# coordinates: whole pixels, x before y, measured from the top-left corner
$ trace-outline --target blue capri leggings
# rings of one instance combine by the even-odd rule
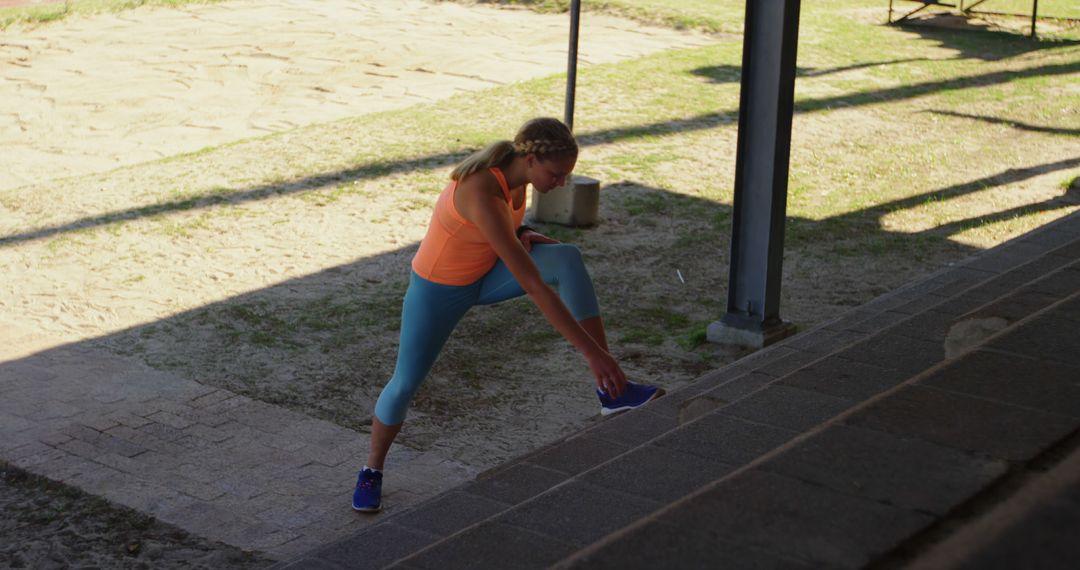
[[[434,283],[412,273],[403,304],[399,351],[394,374],[379,396],[374,414],[385,425],[395,425],[404,421],[408,404],[430,370],[442,348],[459,321],[472,306],[492,304],[524,295],[523,290],[500,259],[492,269],[477,281],[469,285],[453,286]],[[557,287],[558,294],[573,316],[579,321],[598,316],[599,310],[592,282],[583,262],[580,252],[575,246],[563,244],[534,244],[530,255],[538,267],[545,283]]]

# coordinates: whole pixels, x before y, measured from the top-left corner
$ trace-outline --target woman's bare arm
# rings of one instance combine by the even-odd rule
[[[462,215],[477,226],[525,292],[530,297],[553,327],[584,355],[597,381],[597,385],[618,398],[625,385],[625,376],[612,356],[605,351],[579,324],[554,291],[545,284],[539,271],[529,254],[515,235],[515,228],[504,198],[493,176],[483,172],[470,177],[459,186],[455,203]]]

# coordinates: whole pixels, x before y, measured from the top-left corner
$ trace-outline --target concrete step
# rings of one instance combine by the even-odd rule
[[[292,562],[288,568],[640,567],[678,561],[678,567],[710,566],[723,559],[726,567],[860,567],[882,557],[1063,439],[1080,426],[1080,216],[1076,215],[875,300],[832,321],[705,376],[638,411],[619,415],[493,470],[445,494]]]

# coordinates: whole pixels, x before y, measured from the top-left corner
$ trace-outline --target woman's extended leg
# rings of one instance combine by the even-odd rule
[[[401,428],[410,401],[430,370],[443,346],[461,318],[473,304],[478,290],[474,286],[456,287],[432,283],[413,274],[403,303],[399,349],[394,374],[382,391],[376,403],[368,465],[374,469],[382,469],[388,450]]]
[[[534,244],[530,254],[540,271],[545,283],[556,287],[560,297],[573,316],[597,342],[604,346],[602,325],[599,320],[599,307],[593,284],[578,248],[568,244]],[[480,280],[480,290],[476,305],[492,304],[523,295],[523,290],[501,260]],[[595,320],[593,324],[588,325],[584,323]]]

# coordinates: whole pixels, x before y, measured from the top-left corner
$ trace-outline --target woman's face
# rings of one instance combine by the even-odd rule
[[[576,162],[576,156],[559,159],[539,159],[530,154],[531,159],[530,166],[530,180],[535,190],[543,193],[565,184],[568,176],[574,169]]]

